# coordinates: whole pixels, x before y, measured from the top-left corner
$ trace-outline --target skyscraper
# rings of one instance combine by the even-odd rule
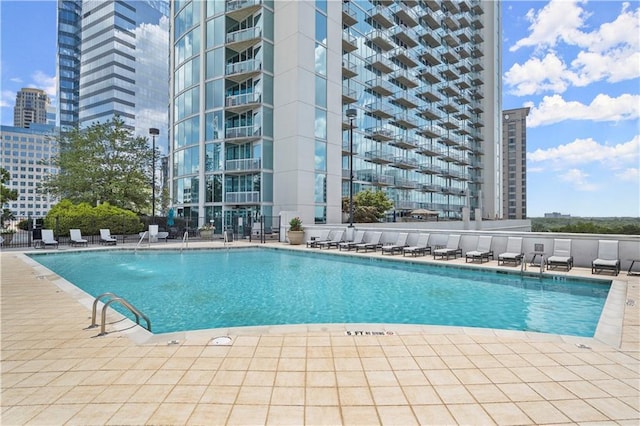
[[[32,88],[24,88],[17,92],[14,110],[14,127],[29,128],[32,123],[43,124],[47,124],[47,111],[50,105],[50,99],[44,90]]]
[[[503,205],[504,219],[527,219],[527,197],[526,160],[527,134],[526,120],[530,107],[504,110],[502,115],[503,127],[503,152],[502,156],[503,166],[502,182],[504,198]]]
[[[57,93],[57,116],[59,127],[63,129],[75,127],[79,124],[78,112],[80,71],[81,25],[82,9],[82,0],[58,0],[57,55],[58,80]]]
[[[217,227],[231,225],[239,217],[277,214],[282,211],[297,211],[306,223],[337,223],[342,220],[341,199],[349,194],[350,178],[349,161],[353,153],[354,192],[370,189],[384,191],[394,203],[395,212],[401,216],[421,207],[436,211],[444,218],[461,219],[463,208],[483,208],[482,217],[501,216],[500,155],[500,2],[462,1],[302,1],[236,0],[203,2],[185,1],[172,3],[171,64],[171,196],[178,213],[204,223],[214,219]],[[352,153],[350,149],[351,121],[344,112],[355,108]]]

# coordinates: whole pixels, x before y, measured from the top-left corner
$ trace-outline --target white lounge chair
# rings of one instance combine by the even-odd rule
[[[506,251],[498,255],[498,265],[503,265],[506,263],[514,263],[515,266],[519,265],[523,260],[524,253],[522,251],[522,247],[523,237],[508,237]]]
[[[116,238],[112,237],[109,229],[100,229],[100,242],[101,244],[110,245],[115,245],[118,243],[117,242]]]
[[[309,248],[316,248],[320,242],[328,241],[329,239],[330,230],[321,230],[319,236],[317,237],[311,237],[311,239],[306,241],[306,246]]]
[[[479,236],[477,245],[476,250],[469,251],[465,253],[465,264],[469,261],[473,262],[479,260],[482,264],[486,258],[487,263],[491,257],[492,260],[494,256],[492,249],[491,251],[492,236]]]
[[[349,241],[343,242],[338,245],[339,250],[345,249],[349,251],[354,248],[357,244],[361,244],[364,241],[365,231],[356,231],[354,236],[354,240],[353,241]]]
[[[617,276],[620,271],[619,246],[619,242],[616,240],[599,240],[598,245],[598,253],[597,258],[592,261],[592,274],[599,273],[605,271],[610,271]]]
[[[401,253],[407,245],[408,233],[399,233],[396,242],[393,244],[387,245],[383,245],[381,250],[383,255],[386,253],[390,253],[392,255]]]
[[[337,248],[340,243],[341,243],[343,239],[344,232],[343,230],[339,230],[334,233],[331,240],[319,242],[317,246],[321,249],[325,247],[329,249],[333,247]]]
[[[370,232],[371,235],[368,241],[355,245],[356,251],[357,253],[361,249],[366,252],[371,249],[375,252],[380,245],[380,241],[382,232]]]
[[[568,272],[573,266],[573,256],[571,256],[571,239],[554,239],[554,243],[553,254],[547,260],[547,270],[553,268],[564,267]]]
[[[437,257],[448,260],[452,255],[454,259],[459,255],[462,256],[462,251],[459,246],[461,235],[449,235],[446,246],[443,248],[436,249],[432,251],[434,257],[434,261]]]
[[[423,255],[431,252],[431,248],[428,244],[430,234],[426,233],[426,234],[422,233],[418,235],[419,236],[414,246],[408,246],[403,249],[403,257],[410,253],[412,256]]]
[[[49,229],[42,229],[42,244],[45,249],[48,246],[54,246],[57,248],[59,243],[54,238],[53,230]]]
[[[70,229],[70,242],[71,246],[82,245],[86,246],[88,245],[88,241],[87,240],[82,238],[81,232],[80,229]]]

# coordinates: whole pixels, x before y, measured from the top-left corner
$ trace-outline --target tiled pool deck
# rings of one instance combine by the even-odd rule
[[[623,316],[621,336],[618,327],[606,325],[598,333],[599,340],[532,333],[453,327],[380,325],[329,325],[220,329],[152,337],[123,321],[111,323],[111,333],[97,338],[98,329],[90,328],[90,301],[47,270],[34,264],[20,252],[8,250],[1,252],[1,425],[175,424],[204,425],[231,424],[363,424],[538,424],[605,423],[638,425],[640,421],[640,279],[621,272],[616,282],[620,299],[606,313],[614,324]],[[231,346],[212,345],[212,337],[230,335]],[[347,336],[346,331],[383,331],[391,334]],[[567,275],[592,277],[589,269],[575,268]],[[216,243],[190,243],[191,247],[223,245]],[[463,258],[436,263],[464,264]],[[169,248],[173,244],[157,243],[152,248]],[[433,262],[431,256],[411,260]],[[487,267],[497,268],[494,260]]]

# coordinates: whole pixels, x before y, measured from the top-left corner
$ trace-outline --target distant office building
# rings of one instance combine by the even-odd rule
[[[33,88],[24,88],[17,92],[14,110],[14,127],[29,128],[32,123],[41,124],[47,124],[47,112],[50,105],[50,99],[44,90]]]
[[[552,212],[550,213],[544,213],[544,217],[547,218],[569,218],[572,216],[569,214],[565,214],[558,212]]]
[[[38,193],[37,188],[40,181],[50,173],[57,173],[57,169],[50,164],[51,157],[57,154],[57,143],[54,139],[56,128],[50,125],[42,124],[31,124],[31,128],[26,128],[11,126],[0,126],[0,137],[2,153],[0,166],[10,173],[11,179],[7,185],[9,189],[17,189],[19,199],[6,204],[1,208],[9,208],[15,216],[22,217],[28,216],[37,217],[44,217],[57,200],[47,195]]]
[[[354,191],[383,190],[390,198],[398,215],[422,208],[437,211],[442,218],[461,219],[463,207],[483,208],[482,217],[493,218],[502,214],[500,172],[501,165],[500,2],[471,0],[457,1],[292,1],[234,0],[230,1],[172,1],[171,15],[171,197],[178,214],[206,224],[212,219],[218,228],[237,225],[240,218],[277,215],[282,211],[297,211],[305,223],[338,223],[342,221],[341,198],[350,195],[350,158],[353,153]],[[349,147],[353,122],[353,152]],[[346,116],[354,109],[355,117]]]
[[[502,180],[504,201],[503,210],[505,219],[525,219],[527,215],[527,193],[526,164],[527,135],[526,118],[531,108],[527,107],[503,111],[502,135],[503,147],[502,159],[503,163]]]
[[[58,82],[57,91],[57,114],[58,124],[62,130],[75,127],[79,124],[79,100],[81,36],[82,0],[58,0],[57,55]]]

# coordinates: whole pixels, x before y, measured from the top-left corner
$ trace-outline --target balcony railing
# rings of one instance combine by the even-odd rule
[[[225,163],[225,171],[246,171],[259,170],[261,167],[261,158],[250,158],[248,159],[241,159],[227,160]]]
[[[233,11],[252,6],[256,6],[262,4],[262,0],[232,0],[226,2],[226,12],[230,12]]]
[[[250,104],[259,103],[261,99],[261,95],[258,93],[245,93],[247,94],[232,95],[225,97],[225,107],[232,107]]]
[[[234,43],[253,39],[261,37],[262,29],[257,27],[250,28],[244,29],[230,33],[226,34],[226,39],[227,43]]]
[[[226,75],[231,75],[235,74],[251,72],[260,71],[262,68],[262,61],[255,59],[252,59],[240,62],[230,63],[226,65]]]
[[[251,125],[249,126],[231,127],[227,127],[225,131],[225,135],[227,139],[244,138],[261,137],[261,127]]]
[[[243,203],[256,203],[260,202],[260,192],[256,191],[250,192],[225,192],[225,203],[236,203],[238,204]]]

